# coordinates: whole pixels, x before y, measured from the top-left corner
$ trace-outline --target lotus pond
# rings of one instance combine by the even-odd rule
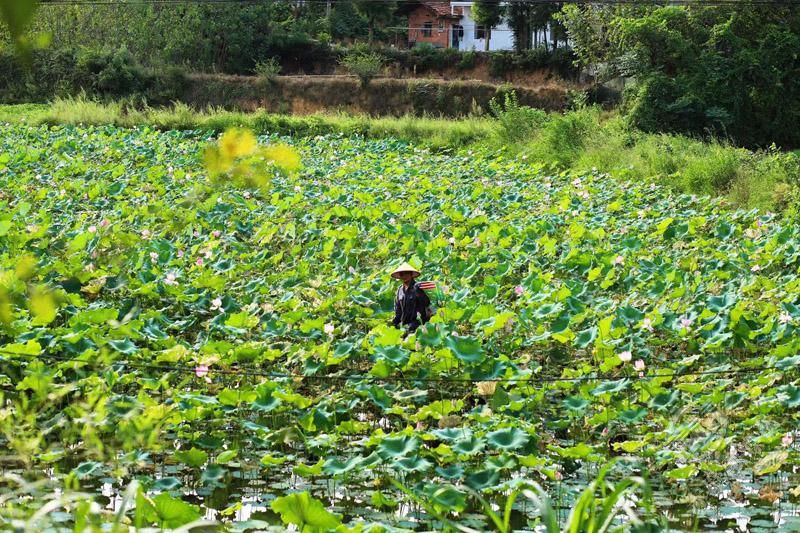
[[[553,175],[539,165],[489,152],[434,153],[401,143],[334,136],[283,140],[296,147],[303,165],[299,172],[271,176],[267,187],[248,188],[208,180],[201,156],[208,134],[103,128],[0,126],[0,461],[0,524],[4,529],[73,530],[145,527],[280,531],[290,523],[306,531],[483,530],[588,530],[590,508],[616,527],[634,530],[800,530],[798,452],[800,281],[800,230],[764,213],[729,210],[720,200],[672,195],[657,186],[620,182],[598,172]],[[443,292],[434,320],[406,339],[388,325],[396,286],[387,274],[401,261],[415,262]]]

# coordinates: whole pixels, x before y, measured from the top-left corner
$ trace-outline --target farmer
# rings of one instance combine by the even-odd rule
[[[392,324],[397,328],[401,324],[407,327],[408,333],[413,332],[422,324],[426,323],[430,317],[430,300],[426,293],[414,280],[419,276],[420,272],[407,263],[404,263],[391,274],[393,278],[401,280],[402,284],[397,291],[394,304],[395,314]]]

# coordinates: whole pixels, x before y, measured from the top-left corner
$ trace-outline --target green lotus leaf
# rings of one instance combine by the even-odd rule
[[[553,448],[560,456],[575,459],[582,459],[588,456],[594,452],[593,448],[585,443],[581,442],[571,447],[566,448],[554,447]]]
[[[778,388],[779,398],[780,402],[785,406],[791,408],[800,407],[800,387],[792,385],[786,385]]]
[[[800,366],[800,355],[792,357],[787,357],[777,360],[774,365],[776,369],[785,370],[792,369],[795,367]]]
[[[162,527],[174,529],[199,519],[201,515],[199,506],[191,505],[177,498],[174,498],[165,492],[163,492],[152,499],[152,506],[145,511],[148,521],[157,523]]]
[[[573,396],[568,398],[564,400],[563,404],[570,410],[578,412],[582,412],[590,405],[589,401],[583,398]]]
[[[277,498],[270,505],[271,509],[280,515],[284,524],[293,524],[299,527],[302,532],[321,533],[337,528],[341,523],[340,517],[327,511],[321,501],[314,498],[306,491]]]
[[[433,504],[434,508],[440,513],[461,512],[466,508],[466,495],[454,487],[449,485],[441,486],[434,485],[432,490],[428,491],[428,501]]]
[[[467,438],[462,438],[458,440],[453,444],[452,449],[456,452],[463,455],[474,455],[483,449],[486,443],[486,442],[483,438],[472,435]]]
[[[596,396],[609,393],[615,393],[624,390],[628,387],[630,382],[626,379],[622,379],[614,381],[605,381],[599,386],[592,390],[592,394]]]
[[[484,351],[479,341],[470,337],[461,337],[449,336],[446,340],[447,345],[455,356],[461,361],[465,363],[477,363],[483,360]]]
[[[380,346],[375,349],[376,354],[380,357],[386,359],[399,366],[403,366],[409,361],[410,352],[407,350],[397,346]]]
[[[323,471],[328,474],[333,475],[340,475],[348,472],[361,464],[362,457],[358,456],[356,457],[352,457],[343,462],[335,458],[328,458],[323,465]]]
[[[428,470],[432,466],[431,462],[417,455],[400,459],[399,459],[391,463],[391,467],[397,469],[408,472],[419,472]]]
[[[153,485],[153,489],[157,491],[174,491],[178,489],[182,486],[182,482],[176,478],[171,476],[158,479]]]
[[[334,357],[338,359],[346,356],[350,354],[354,347],[352,343],[342,342],[343,343],[338,343],[334,351]]]
[[[471,430],[464,428],[456,428],[452,427],[449,428],[433,430],[431,433],[439,439],[450,442],[461,439],[470,438],[472,434]]]
[[[76,475],[78,479],[84,479],[92,476],[96,476],[104,472],[105,468],[103,464],[98,462],[92,461],[83,462],[73,469],[73,471]]]
[[[584,349],[591,345],[595,340],[597,336],[598,331],[596,327],[590,327],[578,333],[574,341],[575,346],[580,349]]]
[[[664,410],[669,408],[676,403],[680,396],[680,391],[676,389],[669,393],[665,392],[660,393],[653,397],[650,403],[650,407],[654,408],[658,410]]]
[[[496,430],[486,435],[487,442],[493,447],[505,450],[513,450],[521,447],[527,444],[529,437],[526,433],[514,427]]]
[[[693,465],[686,465],[686,466],[673,469],[664,473],[665,477],[672,479],[678,480],[687,479],[691,477],[696,474],[697,468]]]
[[[419,439],[415,437],[403,436],[398,437],[387,437],[382,440],[378,446],[377,451],[381,458],[386,459],[393,459],[410,455],[418,450],[420,443]]]
[[[216,458],[215,462],[218,464],[227,464],[231,462],[238,454],[238,450],[232,449],[234,450],[227,450],[220,453]]]
[[[463,477],[464,473],[464,469],[461,465],[454,464],[444,467],[437,467],[435,470],[436,474],[447,479],[459,479]]]
[[[416,330],[416,338],[422,346],[425,346],[435,348],[441,346],[443,342],[443,337],[440,325],[429,322]]]
[[[310,466],[309,465],[301,464],[295,465],[292,470],[294,474],[299,476],[308,478],[309,477],[318,476],[322,474],[324,464],[325,460],[321,459],[315,464]]]
[[[180,462],[194,468],[200,467],[208,461],[208,453],[202,450],[193,447],[188,450],[182,450],[175,452],[175,458]]]
[[[114,340],[109,342],[109,345],[115,350],[123,354],[130,355],[136,353],[138,350],[137,346],[134,343],[127,339],[121,340]]]
[[[618,419],[627,424],[632,424],[637,423],[643,420],[648,415],[648,410],[643,408],[633,409],[625,410],[620,413]]]
[[[477,491],[481,491],[487,488],[494,487],[497,483],[499,479],[499,472],[492,470],[484,470],[482,471],[475,472],[466,476],[465,481],[466,485]]]

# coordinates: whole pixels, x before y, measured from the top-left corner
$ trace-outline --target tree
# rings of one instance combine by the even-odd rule
[[[514,36],[514,47],[517,52],[532,48],[532,34],[533,28],[532,23],[533,17],[536,7],[533,3],[522,0],[517,0],[509,3],[507,7],[508,20]]]
[[[359,14],[366,18],[368,22],[368,42],[372,45],[374,38],[374,31],[376,23],[381,23],[389,21],[392,17],[397,7],[396,2],[392,0],[385,1],[381,0],[356,0],[354,3],[355,7]]]
[[[25,38],[25,31],[32,21],[39,3],[39,0],[0,0],[0,15],[4,24],[6,25],[11,36],[11,39],[17,48],[24,56],[28,56],[32,47],[30,42]]]
[[[501,22],[505,10],[498,0],[476,0],[472,9],[472,14],[473,18],[477,24],[484,26],[485,30],[485,51],[489,51],[490,47],[491,31],[492,27],[497,25]]]

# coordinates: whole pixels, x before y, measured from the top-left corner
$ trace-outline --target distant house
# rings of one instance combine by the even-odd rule
[[[429,43],[438,48],[453,48],[464,51],[474,50],[483,51],[485,47],[486,31],[484,27],[477,24],[472,17],[473,1],[450,1],[420,0],[416,2],[406,3],[402,9],[408,16],[408,46],[412,47],[419,43]],[[511,50],[514,44],[513,32],[504,20],[501,24],[492,28],[489,42],[490,50]],[[549,31],[544,30],[540,33],[541,39],[549,39]]]
[[[459,25],[461,15],[453,12],[450,1],[422,1],[412,4],[408,4],[408,31],[409,47],[422,43],[428,43],[438,48],[459,48],[459,39],[463,31]]]

